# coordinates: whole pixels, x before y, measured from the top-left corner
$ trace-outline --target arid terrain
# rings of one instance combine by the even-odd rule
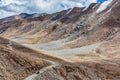
[[[55,13],[51,14],[32,14],[22,13],[18,15],[8,17],[0,20],[0,80],[120,80],[120,0],[109,0],[102,3],[93,3],[88,6],[90,7],[75,7],[70,9]]]

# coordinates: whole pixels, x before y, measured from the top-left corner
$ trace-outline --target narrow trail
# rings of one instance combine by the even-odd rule
[[[50,54],[50,53],[46,51],[42,50],[34,49],[30,47],[24,45],[20,45],[16,43],[15,43],[12,41],[7,41],[6,43],[8,44],[4,44],[11,50],[19,50],[19,52],[21,48],[21,52],[23,48],[24,49],[27,51],[26,54],[27,56],[27,54],[31,56],[35,55],[33,56],[35,56],[44,60],[51,63],[51,65],[44,67],[35,73],[34,73],[31,75],[30,75],[23,80],[33,80],[38,76],[40,75],[38,74],[41,74],[47,71],[52,69],[54,67],[61,66],[63,64],[70,63],[69,60],[65,61],[67,60],[58,56],[53,55],[53,56],[48,54]],[[99,57],[101,58],[99,59],[106,63],[111,64],[115,64],[113,65],[119,66],[120,64],[114,61],[113,61],[110,59],[100,54]],[[99,60],[98,61],[99,63]]]
[[[39,72],[34,73],[23,80],[33,80],[37,75],[38,77],[38,73],[43,73],[48,70],[52,68],[53,67],[60,66],[65,63],[69,63],[67,62],[59,57],[60,56],[53,56],[49,55],[47,51],[45,51],[41,50],[41,51],[33,49],[27,46],[21,45],[18,44],[13,42],[14,41],[7,41],[7,44],[5,44],[10,50],[14,50],[12,49],[16,50],[20,50],[18,47],[26,49],[29,49],[29,52],[33,52],[30,54],[32,57],[33,53],[35,57],[36,54],[37,57],[35,58],[39,57],[37,58],[42,58],[42,60],[52,63],[50,64],[52,65],[44,67],[38,71]],[[29,54],[27,51],[26,54]]]
[[[31,75],[24,79],[25,80],[33,80],[36,76],[37,78],[38,74],[44,73],[46,71],[52,68],[53,67],[60,66],[62,64],[48,60],[45,61],[47,61],[51,63],[52,63],[52,65],[45,67],[39,70],[38,72]]]

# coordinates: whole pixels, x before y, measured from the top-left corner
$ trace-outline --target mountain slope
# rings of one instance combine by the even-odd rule
[[[0,79],[3,80],[24,80],[22,79],[29,80],[41,80],[45,79],[50,80],[65,80],[63,79],[72,80],[77,80],[81,79],[83,80],[85,79],[92,80],[90,79],[94,80],[98,79],[102,80],[109,79],[119,79],[120,77],[119,63],[113,60],[107,60],[100,58],[97,54],[93,55],[79,55],[79,58],[82,60],[72,63],[74,62],[67,62],[58,58],[57,58],[50,56],[44,54],[44,52],[38,52],[22,46],[16,43],[12,42],[11,41],[9,45],[9,40],[2,38],[0,38],[0,62],[1,60],[0,67]]]
[[[80,8],[74,7],[76,8],[66,10],[52,14],[48,14],[36,17],[31,17],[28,19],[21,20],[17,20],[1,24],[0,27],[0,35],[7,38],[11,39],[20,43],[34,46],[38,48],[41,47],[41,43],[46,43],[51,42],[53,43],[58,46],[59,43],[56,43],[52,42],[58,40],[58,42],[62,43],[62,46],[57,49],[65,48],[63,49],[72,48],[77,48],[85,46],[104,41],[106,41],[111,35],[117,33],[115,32],[119,32],[119,16],[119,8],[120,4],[119,0],[112,1],[110,0],[103,3],[102,4],[100,3],[96,4],[96,3],[91,4],[89,7],[85,8]],[[106,3],[108,3],[102,7],[101,6]],[[41,48],[45,49],[44,47]],[[45,45],[47,44],[42,44]]]
[[[42,52],[41,53],[28,48],[23,46],[16,43],[3,38],[0,38],[0,80],[21,80],[26,79],[24,78],[36,72],[42,68],[53,64],[50,62],[54,61],[58,62],[57,61],[61,62],[63,61],[57,58],[51,57],[44,54],[41,54]]]
[[[8,50],[14,48],[13,49],[12,51],[18,51],[14,53],[21,56],[22,55],[18,54],[21,50],[26,54],[25,56],[25,60],[30,58],[30,64],[31,62],[35,63],[36,59],[36,57],[41,59],[40,60],[36,60],[38,61],[38,65],[41,64],[41,60],[51,65],[45,67],[44,65],[42,69],[41,68],[41,67],[34,71],[41,70],[36,73],[28,77],[26,77],[26,80],[42,80],[44,79],[53,80],[104,80],[110,79],[111,80],[120,79],[120,68],[119,70],[120,62],[120,44],[119,46],[120,38],[120,1],[118,0],[109,0],[103,3],[93,3],[88,7],[80,7],[82,8],[76,7],[71,9],[65,10],[51,14],[46,14],[40,15],[35,14],[31,16],[28,17],[30,18],[16,19],[15,20],[8,22],[2,22],[0,25],[0,36],[6,38],[10,40],[18,43],[24,46],[26,46],[29,48],[23,47],[21,48],[12,46],[12,48],[10,46],[11,46],[11,42],[10,41],[10,45],[7,45],[8,51],[12,50]],[[26,75],[28,76],[34,72],[30,71],[31,73]],[[35,58],[35,60],[31,61],[31,58]],[[17,59],[17,60],[21,62],[21,59]],[[16,46],[18,45],[14,43],[15,45]],[[28,57],[26,56],[31,55]],[[2,41],[4,41],[3,38]]]

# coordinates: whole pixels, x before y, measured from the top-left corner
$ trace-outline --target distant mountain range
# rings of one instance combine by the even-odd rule
[[[7,55],[14,53],[15,55],[9,58],[12,58],[13,62],[16,61],[16,56],[23,56],[25,61],[23,61],[19,58],[17,58],[17,62],[15,62],[17,66],[20,65],[20,69],[24,69],[23,68],[27,71],[28,70],[28,66],[31,65],[35,70],[31,68],[30,69],[27,75],[27,72],[24,72],[26,74],[22,77],[24,78],[20,77],[22,72],[18,70],[17,76],[19,76],[19,78],[13,79],[15,78],[10,77],[11,79],[9,80],[22,80],[20,79],[27,78],[24,80],[108,80],[119,80],[120,78],[120,68],[119,70],[120,62],[120,0],[109,0],[102,3],[93,3],[88,7],[76,7],[51,14],[45,14],[47,13],[39,14],[32,14],[22,13],[18,15],[12,16],[2,19],[0,19],[0,37],[1,35],[0,44],[1,44],[0,48],[6,48],[0,50],[0,54],[1,54],[7,50],[8,54]],[[47,65],[46,67],[41,68],[40,65],[39,61],[43,61],[43,65],[45,61]],[[38,72],[30,76],[28,76],[36,71],[38,71]],[[11,71],[8,75],[13,76],[14,76]],[[5,77],[0,77],[1,80],[5,80]],[[5,69],[6,71],[5,76],[7,76],[7,72],[10,72]],[[26,66],[22,66],[26,64],[23,63],[30,64]],[[39,64],[34,65],[34,63],[39,63]],[[33,60],[31,61],[32,56],[33,56]],[[0,59],[2,62],[3,60],[0,57]],[[16,67],[12,67],[13,70]],[[14,72],[17,71],[17,68]],[[27,61],[26,59],[28,59],[28,63]],[[0,70],[2,70],[1,66]],[[13,65],[12,63],[9,64]]]
[[[36,17],[44,15],[46,15],[46,13],[38,14],[37,13],[31,14],[25,13],[21,13],[21,14],[8,17],[1,19],[0,18],[0,23],[11,22],[11,21],[20,20],[27,19],[32,17]]]

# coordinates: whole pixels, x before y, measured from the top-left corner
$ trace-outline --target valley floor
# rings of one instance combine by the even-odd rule
[[[62,42],[58,41],[53,41],[53,42],[42,44],[37,45],[37,49],[36,46],[31,46],[27,44],[24,44],[24,46],[28,47],[35,50],[41,55],[48,55],[53,57],[54,58],[52,59],[47,56],[41,58],[51,63],[52,65],[44,67],[38,71],[38,72],[28,76],[28,77],[25,78],[25,80],[67,80],[87,80],[115,80],[120,79],[120,68],[119,70],[120,64],[120,60],[118,59],[114,59],[106,57],[104,55],[96,53],[96,49],[103,43],[98,43],[90,45],[85,46],[80,48],[63,49],[64,45],[63,47]],[[58,60],[57,59],[53,59],[56,58],[57,56]],[[54,47],[49,47],[52,46]],[[60,46],[59,44],[60,43]],[[59,60],[60,59],[62,60]]]

